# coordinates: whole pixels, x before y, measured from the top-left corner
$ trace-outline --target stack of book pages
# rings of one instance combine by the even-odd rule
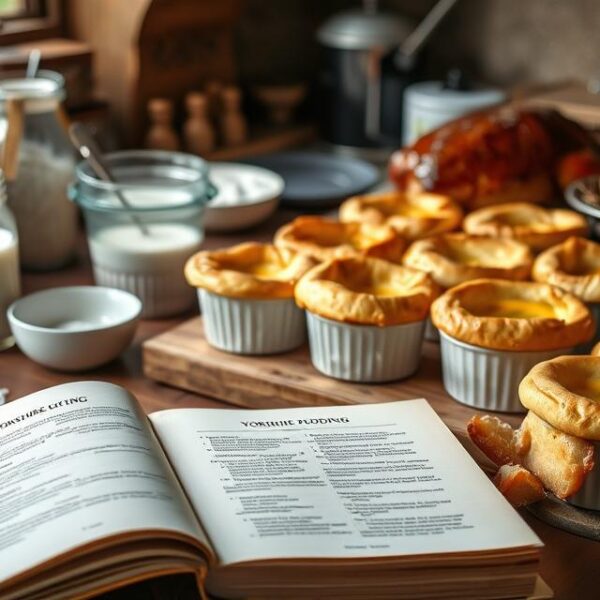
[[[103,382],[79,382],[50,388],[0,407],[0,471],[3,483],[0,498],[0,598],[15,599],[85,598],[143,579],[174,573],[194,572],[201,595],[225,598],[456,599],[526,598],[534,593],[542,543],[486,477],[424,399],[370,405],[269,410],[175,409],[145,415],[134,398],[122,388]]]

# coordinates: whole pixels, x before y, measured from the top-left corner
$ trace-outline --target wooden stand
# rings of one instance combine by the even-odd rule
[[[445,391],[442,384],[438,344],[426,343],[421,367],[415,375],[403,381],[387,384],[362,384],[343,382],[322,375],[312,366],[307,346],[290,353],[266,356],[243,356],[221,352],[209,346],[204,336],[201,318],[194,318],[171,330],[145,342],[143,346],[143,368],[146,376],[157,381],[212,397],[233,405],[248,408],[270,408],[369,403],[425,397],[448,427],[460,438],[466,438],[466,425],[471,416],[480,412],[453,400]],[[514,426],[522,420],[518,415],[502,415]]]
[[[117,2],[112,0],[87,0],[69,3],[70,31],[73,36],[86,42],[94,51],[95,59],[97,91],[103,96],[109,98],[118,124],[124,134],[128,145],[139,145],[147,126],[146,107],[150,98],[165,97],[178,106],[188,91],[201,88],[207,81],[217,80],[223,83],[232,83],[236,80],[237,70],[234,48],[234,26],[240,12],[240,0],[130,0]]]

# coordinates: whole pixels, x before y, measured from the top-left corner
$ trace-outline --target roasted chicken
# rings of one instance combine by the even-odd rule
[[[543,202],[552,199],[558,183],[565,186],[573,177],[600,172],[600,154],[596,139],[581,126],[553,110],[518,109],[509,105],[461,117],[423,136],[411,146],[399,150],[392,155],[389,166],[389,177],[401,191],[419,190],[449,195],[469,209],[502,202]]]

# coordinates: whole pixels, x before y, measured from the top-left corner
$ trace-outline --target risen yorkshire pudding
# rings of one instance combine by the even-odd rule
[[[403,257],[403,264],[430,273],[436,283],[445,288],[453,287],[463,282],[483,277],[500,279],[521,280],[527,279],[531,270],[532,258],[529,248],[525,245],[510,239],[481,237],[460,233],[448,233],[413,242]]]
[[[474,211],[466,217],[463,223],[464,230],[469,234],[512,238],[526,244],[534,251],[540,251],[559,243],[574,235],[586,235],[588,228],[584,217],[573,211],[562,209],[549,209],[526,203],[509,203],[484,208]]]
[[[453,338],[474,345],[490,349],[522,351],[542,351],[573,347],[590,339],[594,330],[593,320],[587,307],[574,296],[556,287],[541,283],[517,282],[489,279],[480,279],[464,283],[447,291],[432,304],[432,321],[439,329]]]
[[[315,216],[301,216],[280,228],[276,233],[274,242],[277,247],[311,256],[320,261],[328,260],[332,258],[354,256],[370,256],[380,258],[394,262],[400,262],[406,243],[402,237],[391,227],[384,225],[375,225],[356,223],[344,223]]]
[[[594,303],[600,302],[600,244],[591,241],[584,238],[572,237],[561,244],[552,247],[545,251],[536,258],[533,270],[533,276],[535,280],[555,285],[575,295],[585,302]]]
[[[221,250],[200,252],[191,257],[185,265],[185,275],[189,284],[223,296],[242,298],[263,299],[272,299],[293,298],[295,285],[298,279],[316,263],[308,257],[299,255],[293,257],[288,253],[280,251],[272,245],[249,242]]]
[[[460,225],[463,215],[462,210],[449,196],[430,193],[408,194],[397,192],[384,193],[358,196],[346,200],[339,208],[339,219],[344,222],[358,222],[376,225],[388,224],[404,237],[411,240],[454,230]]]
[[[310,270],[298,283],[295,294],[297,304],[320,316],[338,321],[358,324],[382,326],[396,325],[423,320],[427,316],[431,303],[437,292],[437,287],[429,276],[425,273],[377,259],[361,257],[348,257],[328,261]]]
[[[600,440],[600,356],[563,356],[537,364],[522,381],[519,388],[519,396],[523,405],[559,430],[577,437],[592,440]]]

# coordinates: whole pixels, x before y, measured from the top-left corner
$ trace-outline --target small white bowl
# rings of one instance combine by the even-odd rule
[[[135,295],[118,289],[94,286],[72,286],[45,290],[31,294],[16,301],[8,308],[7,315],[12,332],[21,351],[34,361],[53,369],[64,371],[80,371],[95,368],[116,358],[131,342],[142,310],[142,303]]]
[[[285,185],[283,179],[277,174],[264,168],[238,163],[223,163],[215,162],[210,164],[210,176],[211,180],[219,190],[216,196],[206,205],[203,222],[207,232],[232,232],[252,227],[264,221],[276,210]]]

